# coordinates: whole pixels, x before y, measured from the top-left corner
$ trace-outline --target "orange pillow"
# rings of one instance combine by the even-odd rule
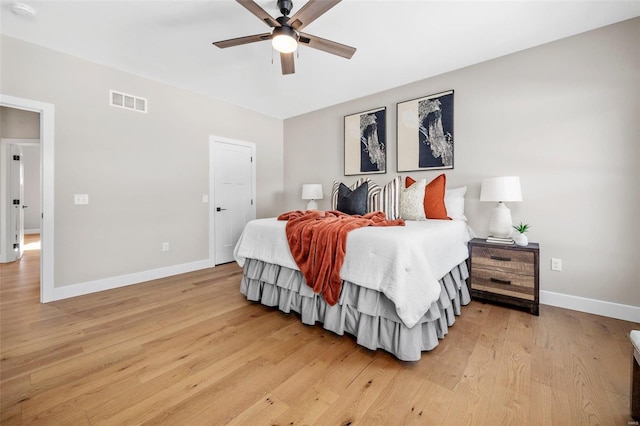
[[[446,184],[446,178],[445,174],[441,174],[430,182],[427,185],[425,190],[424,205],[425,214],[428,219],[435,219],[452,220],[447,215],[444,199]],[[408,187],[417,181],[408,176],[405,178],[405,187]]]

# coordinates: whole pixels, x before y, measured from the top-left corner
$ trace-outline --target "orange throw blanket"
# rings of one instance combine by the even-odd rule
[[[403,219],[388,220],[383,212],[374,212],[361,216],[351,216],[338,211],[320,211],[310,210],[305,212],[299,211],[288,212],[279,216],[277,220],[287,220],[286,233],[291,253],[300,270],[303,274],[307,283],[316,294],[321,294],[329,305],[335,305],[339,299],[342,282],[340,271],[345,257],[347,235],[351,230],[368,226],[405,226]]]

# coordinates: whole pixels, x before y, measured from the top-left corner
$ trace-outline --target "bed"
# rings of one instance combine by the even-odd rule
[[[269,218],[253,220],[246,225],[234,251],[235,260],[243,269],[240,291],[250,301],[277,308],[284,313],[297,312],[304,324],[311,325],[322,322],[323,327],[339,335],[346,333],[355,336],[358,344],[372,350],[382,349],[405,361],[419,360],[423,351],[429,351],[436,347],[439,339],[443,339],[461,311],[461,307],[471,302],[466,282],[468,275],[466,260],[468,256],[467,244],[473,234],[464,220],[438,220],[406,221],[405,226],[380,227],[365,227],[349,232],[346,242],[346,254],[340,272],[342,288],[338,302],[332,306],[308,287],[290,252],[285,231],[286,221]]]

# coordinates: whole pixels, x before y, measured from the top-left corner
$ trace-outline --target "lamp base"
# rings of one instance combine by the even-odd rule
[[[318,206],[315,200],[310,200],[307,206],[306,210],[317,210],[318,208]]]
[[[503,202],[499,202],[497,206],[492,211],[489,224],[490,235],[495,237],[504,238],[508,238],[512,232],[512,219],[510,209],[506,207]]]

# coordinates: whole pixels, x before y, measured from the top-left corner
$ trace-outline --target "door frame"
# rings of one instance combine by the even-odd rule
[[[215,159],[217,143],[223,143],[251,148],[251,155],[253,160],[251,164],[252,172],[252,192],[251,194],[253,202],[252,207],[252,216],[256,218],[256,181],[256,145],[255,143],[238,140],[213,135],[209,135],[209,140],[209,259],[212,265],[215,265],[215,204]]]
[[[0,106],[36,112],[40,114],[40,132],[41,172],[40,182],[41,190],[41,206],[42,212],[40,221],[41,237],[40,270],[40,303],[46,303],[54,300],[54,186],[54,178],[55,110],[55,105],[33,100],[11,96],[0,93]]]

